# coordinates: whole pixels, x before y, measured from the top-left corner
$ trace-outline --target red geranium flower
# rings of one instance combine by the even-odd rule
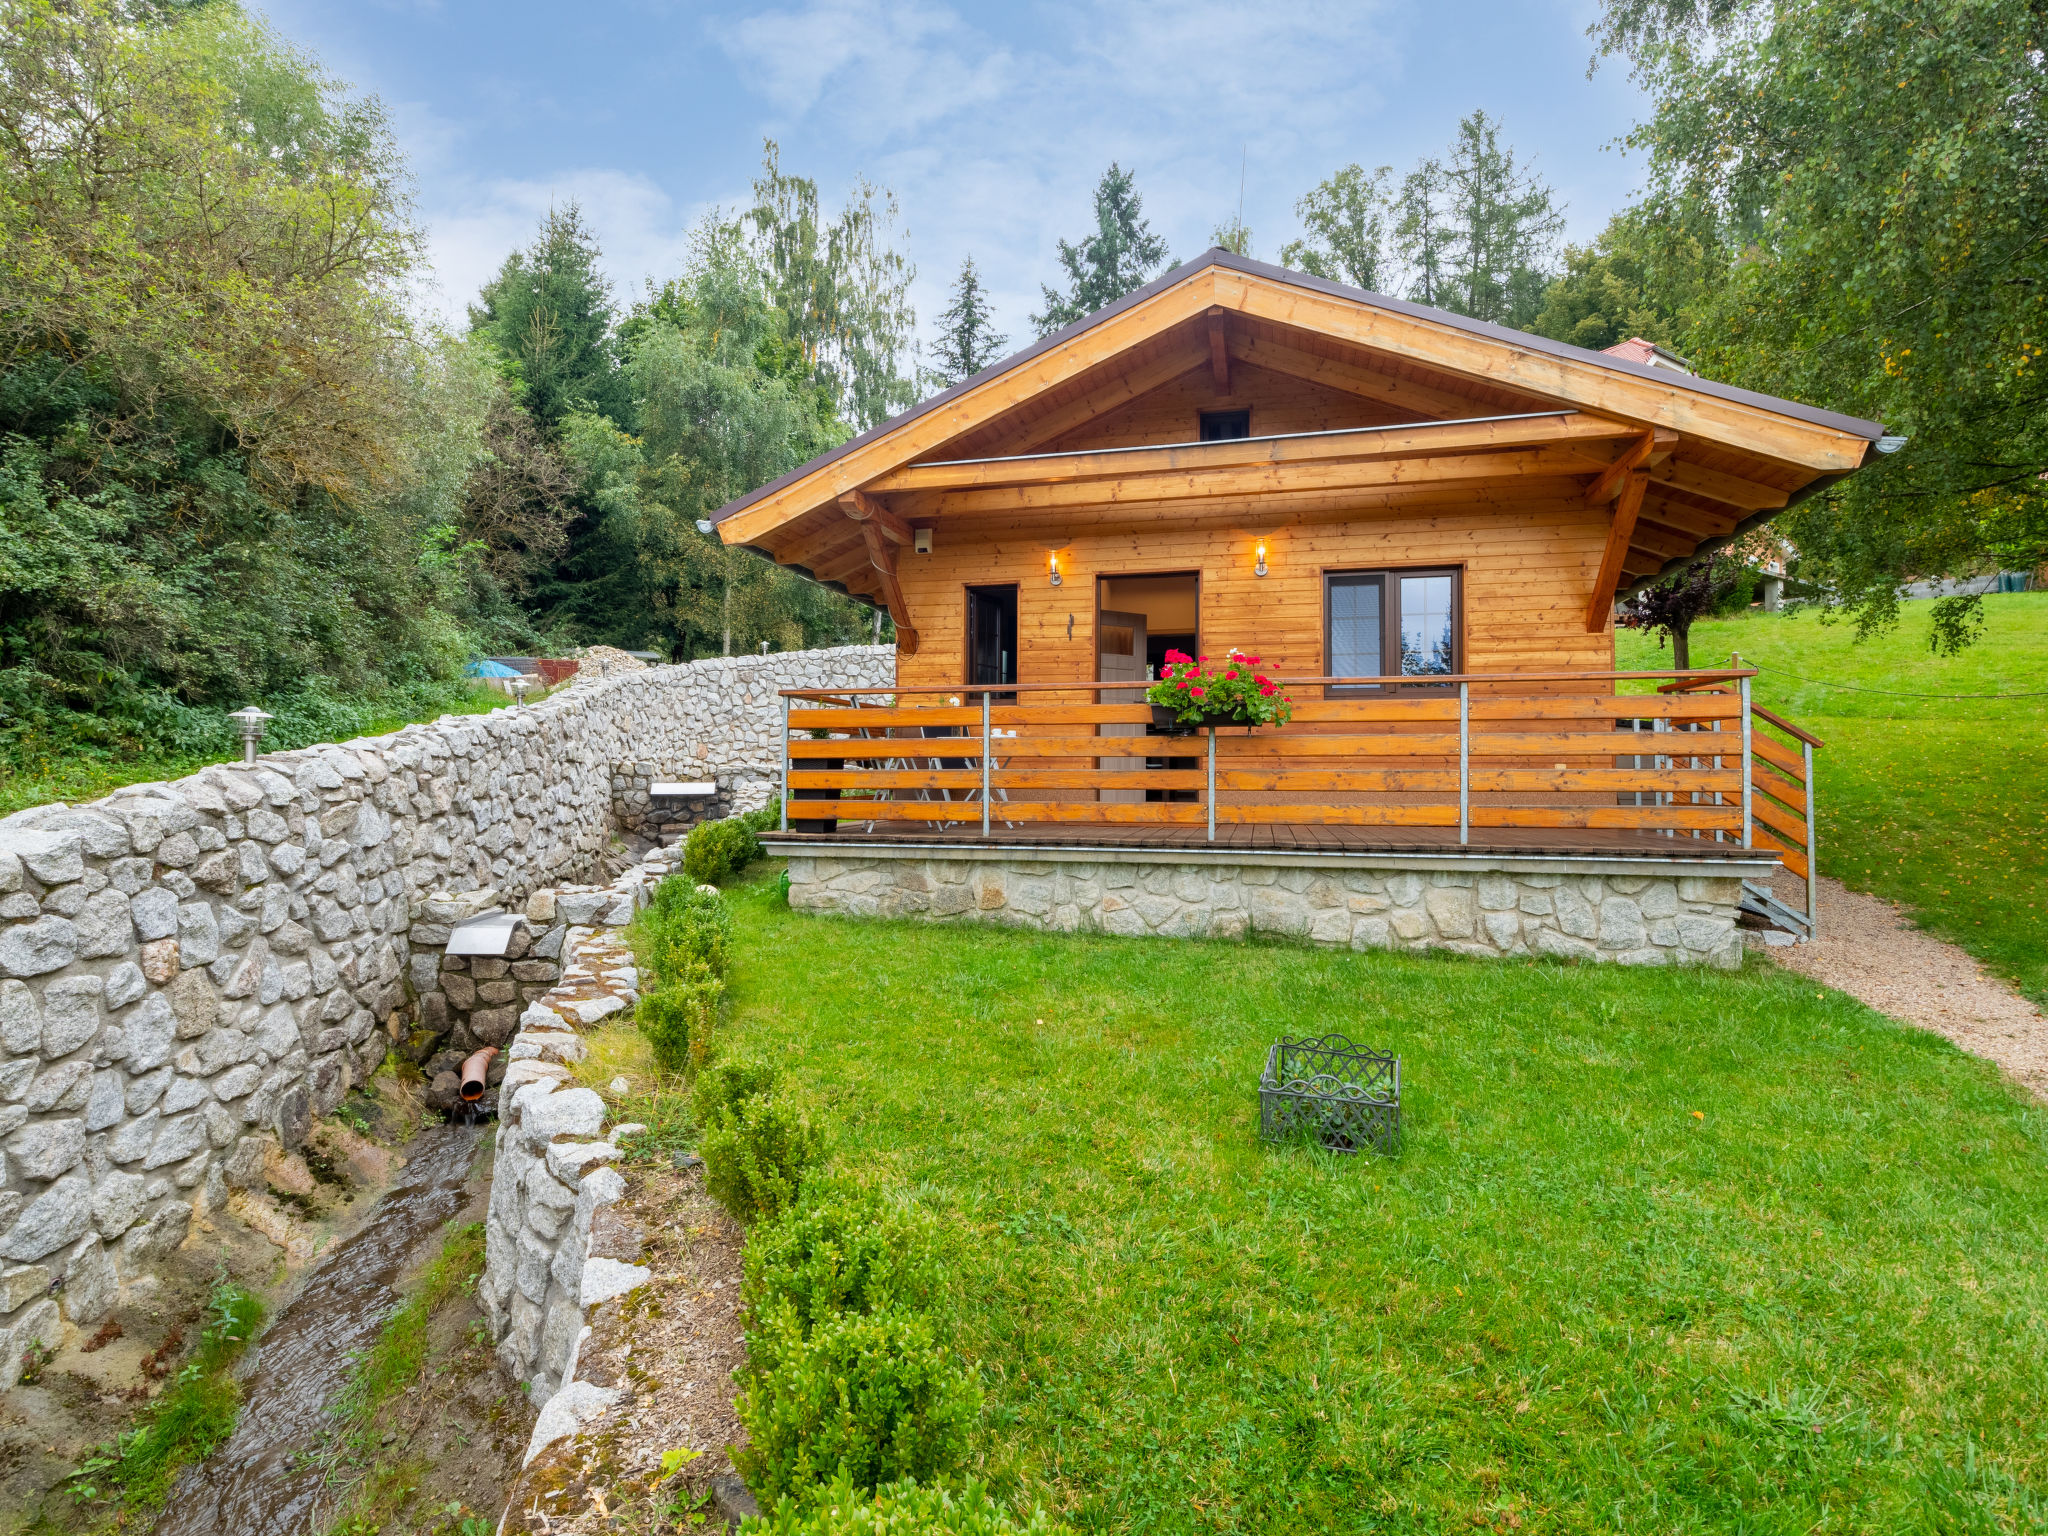
[[[1197,687],[1191,690],[1192,694],[1197,697],[1202,696],[1204,692],[1203,688]]]

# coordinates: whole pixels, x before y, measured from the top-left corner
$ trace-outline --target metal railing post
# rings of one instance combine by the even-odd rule
[[[1814,774],[1814,751],[1811,742],[1802,742],[1804,770],[1807,872],[1806,877],[1806,911],[1809,941],[1817,941],[1818,934],[1817,915],[1817,801]]]
[[[1207,840],[1215,841],[1216,821],[1216,728],[1212,725],[1208,730],[1207,769]]]
[[[1752,746],[1751,679],[1743,677],[1740,681],[1741,715],[1741,790],[1742,844],[1745,848],[1753,846],[1752,825],[1753,771],[1751,757]]]
[[[991,730],[992,709],[990,692],[985,687],[982,693],[982,730],[981,785],[982,810],[981,829],[983,838],[987,839],[991,833],[991,815],[990,808],[992,776],[991,747],[992,743]]]
[[[1459,754],[1458,787],[1459,842],[1462,847],[1469,843],[1469,684],[1462,681],[1459,685]]]

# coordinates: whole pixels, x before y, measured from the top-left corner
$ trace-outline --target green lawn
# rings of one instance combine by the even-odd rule
[[[1906,603],[1903,623],[1891,634],[1858,645],[1850,626],[1824,624],[1813,611],[1748,616],[1696,625],[1691,646],[1695,665],[1717,665],[1733,652],[1764,669],[1754,684],[1755,700],[1810,730],[1828,744],[1818,755],[1821,868],[1847,885],[1909,904],[1923,926],[1969,950],[2048,1005],[2048,697],[1960,700],[1899,695],[2048,693],[2048,592],[1988,596],[1986,635],[1959,658],[1938,658],[1927,647],[1929,603]],[[1669,652],[1625,630],[1619,646],[1622,668],[1669,666]]]
[[[1085,1531],[1972,1532],[2040,1530],[2048,1520],[2047,1120],[1980,1060],[1762,963],[1732,976],[1025,933],[804,917],[777,900],[771,872],[735,889],[739,934],[731,1041],[775,1054],[823,1103],[841,1167],[922,1203],[941,1218],[965,1347],[988,1386],[976,1470],[1025,1503],[1043,1500]],[[1403,1055],[1407,1143],[1394,1160],[1348,1159],[1258,1144],[1255,1081],[1271,1039],[1329,1027]]]

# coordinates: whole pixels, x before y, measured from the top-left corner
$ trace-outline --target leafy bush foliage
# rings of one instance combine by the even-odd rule
[[[980,1405],[980,1387],[936,1342],[930,1320],[898,1312],[843,1314],[822,1321],[804,1338],[788,1309],[779,1309],[762,1321],[775,1366],[752,1376],[736,1407],[751,1443],[733,1458],[757,1496],[772,1499],[838,1480],[867,1489],[907,1477],[930,1482],[962,1465]],[[884,1529],[925,1529],[908,1524]]]
[[[856,1487],[850,1478],[840,1477],[807,1500],[784,1496],[770,1512],[742,1527],[747,1536],[1064,1536],[1070,1528],[1036,1508],[1027,1520],[1019,1521],[979,1483],[970,1479],[958,1492],[926,1486],[908,1478],[876,1488],[871,1495]]]
[[[693,1111],[700,1125],[710,1125],[723,1118],[748,1100],[771,1091],[777,1081],[777,1070],[771,1062],[753,1055],[737,1054],[724,1057],[706,1066],[697,1076],[693,1096]]]
[[[690,833],[685,847],[684,872],[692,882],[719,884],[738,872],[761,854],[757,829],[746,815],[698,824]]]
[[[802,1104],[786,1090],[758,1091],[719,1111],[716,1119],[702,1121],[706,1128],[701,1146],[708,1190],[739,1220],[748,1224],[778,1216],[796,1203],[805,1173],[821,1159],[824,1138]]]
[[[841,1313],[871,1314],[889,1310],[928,1311],[935,1301],[937,1288],[930,1220],[922,1213],[889,1206],[872,1193],[828,1185],[808,1187],[796,1207],[776,1223],[756,1227],[748,1236],[742,1296],[750,1311],[760,1316],[777,1307],[786,1307],[804,1332]]]
[[[642,996],[636,1009],[636,1024],[649,1040],[659,1071],[678,1075],[705,1053],[725,986],[699,963],[698,976],[672,983]]]
[[[637,918],[634,934],[636,955],[655,983],[642,997],[635,1013],[636,1023],[650,1040],[659,1069],[676,1074],[707,1059],[713,1032],[723,998],[731,951],[731,914],[717,893],[701,891],[685,877],[672,876],[660,883],[649,906]]]

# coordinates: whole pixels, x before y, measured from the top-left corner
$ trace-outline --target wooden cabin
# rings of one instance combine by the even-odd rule
[[[1349,927],[1312,903],[1275,920],[1334,942],[1453,943],[1506,953],[1545,948],[1697,960],[1701,944],[1647,941],[1619,908],[1601,941],[1601,903],[1619,899],[1587,863],[1715,884],[1714,912],[1731,922],[1743,878],[1763,910],[1776,864],[1807,873],[1811,737],[1751,709],[1743,670],[1624,678],[1615,673],[1615,600],[1865,464],[1879,425],[1401,302],[1215,250],[721,510],[720,537],[888,609],[898,634],[897,688],[890,696],[792,697],[785,781],[792,799],[839,798],[833,813],[791,822],[793,900],[832,910],[927,910],[919,889],[969,889],[999,920],[1133,930],[1099,868],[1228,872],[1318,870],[1345,891]],[[1173,649],[1219,657],[1233,647],[1258,654],[1295,702],[1294,720],[1279,730],[1168,736],[1137,690]],[[1486,924],[1481,875],[1520,879],[1593,881],[1594,921]],[[1473,900],[1439,900],[1415,938],[1371,900],[1392,870],[1409,870]],[[1170,913],[1142,931],[1227,932],[1261,924],[1204,908]],[[1042,914],[1026,915],[1007,889],[1049,881]]]

